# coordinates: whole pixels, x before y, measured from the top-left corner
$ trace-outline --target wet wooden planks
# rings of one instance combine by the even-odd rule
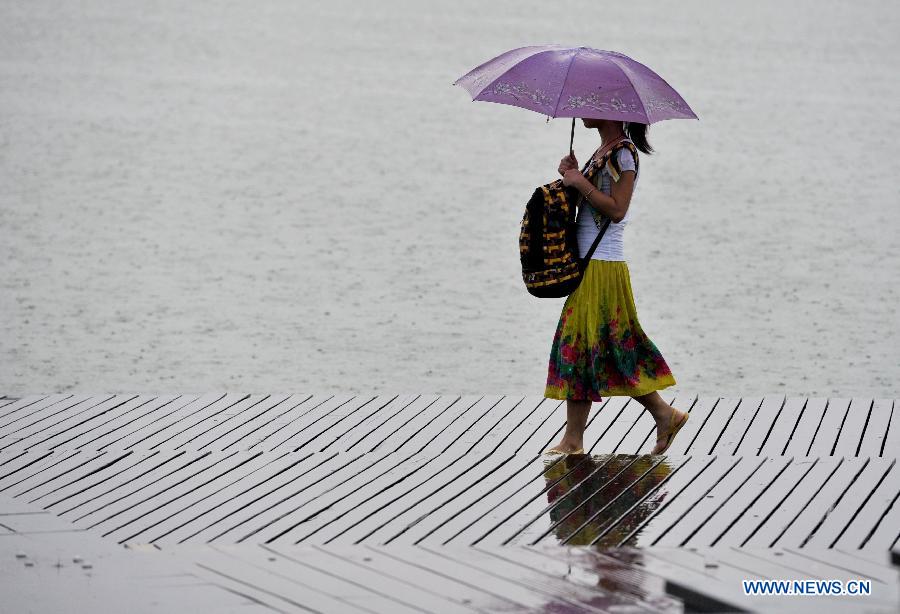
[[[664,397],[691,416],[666,456],[638,454],[653,444],[654,430],[648,414],[634,399],[613,396],[594,406],[584,438],[592,455],[548,458],[540,454],[558,438],[564,425],[564,403],[539,397],[400,395],[386,397],[318,394],[210,394],[200,395],[44,395],[0,400],[0,492],[40,506],[81,528],[123,543],[253,542],[296,544],[520,545],[695,546],[884,548],[897,546],[900,535],[900,472],[894,455],[899,432],[893,400]]]
[[[349,613],[406,613],[531,612],[535,611],[660,613],[694,611],[735,612],[790,612],[808,601],[822,614],[855,611],[878,613],[896,612],[900,605],[898,567],[892,566],[886,553],[880,560],[840,550],[796,549],[713,548],[698,550],[662,547],[609,549],[559,546],[466,547],[230,544],[118,549],[77,532],[51,535],[21,535],[2,539],[21,555],[0,557],[0,582],[6,605],[13,611],[237,611]],[[867,596],[836,595],[782,596],[743,594],[742,583],[786,580],[818,582],[860,580],[872,587]]]
[[[790,612],[809,599],[818,612],[896,612],[899,604],[900,570],[884,559],[863,558],[841,550],[796,549],[712,548],[697,550],[663,547],[602,549],[557,546],[471,547],[296,545],[253,545],[165,547],[156,555],[209,582],[232,588],[258,603],[281,611],[352,612],[495,612],[538,611],[659,613],[693,611],[738,612],[743,611]],[[870,595],[818,595],[800,596],[744,595],[742,582],[785,581],[825,582],[858,580],[869,583]]]
[[[208,610],[218,612],[272,612],[270,608],[228,585],[192,573],[193,563],[187,561],[173,565],[171,561],[155,555],[155,548],[147,556],[74,528],[66,521],[23,502],[0,494],[0,525],[9,529],[0,533],[0,592],[3,596],[2,612],[179,612]]]
[[[560,428],[565,414],[561,402],[538,398],[512,397],[444,397],[420,395],[357,396],[334,394],[255,394],[213,393],[201,395],[35,395],[19,398],[0,397],[0,450],[55,449],[63,448],[227,450],[231,449],[364,450],[393,445],[413,436],[412,444],[430,442],[416,433],[433,421],[443,425],[461,448],[466,444],[487,447],[504,436],[508,421],[525,421],[538,403],[554,409],[552,420]],[[783,397],[733,398],[663,395],[669,402],[690,412],[690,419],[671,448],[672,454],[781,455],[890,456],[900,445],[900,410],[891,399],[787,399]],[[593,406],[594,428],[586,442],[596,453],[647,453],[654,443],[654,425],[651,417],[638,402],[627,397],[611,397]],[[520,442],[526,431],[522,428],[516,436]],[[511,411],[510,420],[496,420]]]
[[[554,420],[563,415],[562,402],[538,397],[445,397],[414,395],[360,396],[334,394],[255,394],[211,393],[203,395],[34,395],[16,399],[0,397],[0,450],[76,448],[168,449],[215,450],[238,449],[372,449],[416,432],[406,427],[411,421],[420,423],[448,411],[469,413],[471,418],[451,427],[461,444],[479,442],[484,446],[505,435],[484,413],[498,405],[524,419],[537,403],[560,409]],[[900,447],[900,411],[890,399],[787,399],[783,397],[735,398],[681,396],[664,398],[677,407],[690,411],[691,417],[671,449],[679,454],[883,456]],[[627,397],[612,397],[593,407],[600,416],[592,444],[597,452],[645,453],[654,445],[654,421],[639,403]]]
[[[547,458],[528,456],[502,442],[492,451],[475,454],[452,449],[433,455],[421,452],[402,455],[389,449],[367,453],[242,450],[209,451],[167,450],[117,451],[63,450],[0,453],[0,492],[57,515],[80,528],[123,543],[245,542],[288,543],[533,545],[545,543],[612,546],[720,546],[883,549],[900,545],[900,470],[894,457],[655,456],[614,454]],[[538,434],[547,422],[539,420]]]
[[[896,610],[896,552],[900,552],[900,468],[896,467],[900,414],[894,400],[729,398],[663,395],[691,416],[666,456],[646,456],[655,439],[652,419],[634,399],[616,396],[593,406],[585,438],[589,455],[547,458],[540,453],[557,440],[564,426],[564,403],[538,397],[482,396],[209,393],[202,395],[35,395],[19,398],[0,397],[0,498],[0,540],[52,539],[59,544],[88,540],[171,558],[171,567],[186,570],[172,582],[197,587],[199,602],[231,607],[234,596],[258,609],[281,611],[497,611],[545,609],[579,611],[779,610],[781,601],[745,596],[737,589],[740,578],[845,579],[851,573],[865,573],[880,583],[878,597],[864,602],[869,611]],[[136,590],[127,559],[116,559],[121,584]],[[815,598],[826,612],[861,602]],[[82,578],[71,576],[60,590],[77,590]]]

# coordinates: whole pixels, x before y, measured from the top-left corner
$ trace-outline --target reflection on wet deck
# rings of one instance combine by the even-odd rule
[[[536,544],[552,533],[560,543],[572,545],[618,545],[623,542],[636,541],[633,531],[656,510],[669,491],[661,486],[672,473],[673,467],[662,457],[627,455],[601,455],[582,459],[571,457],[560,463],[551,464],[546,471],[549,519],[552,524],[526,543]],[[523,530],[510,541],[521,541],[523,536],[537,531]],[[628,521],[620,522],[626,516]]]
[[[870,561],[898,547],[900,533],[900,469],[895,464],[900,435],[900,410],[892,400],[677,397],[666,399],[692,416],[665,457],[645,454],[653,444],[653,421],[635,401],[617,396],[594,406],[586,433],[587,455],[543,456],[564,428],[564,409],[558,401],[531,397],[487,397],[211,394],[207,395],[38,395],[16,399],[0,397],[0,493],[8,504],[29,506],[31,519],[61,523],[55,533],[77,532],[112,544],[182,553],[197,545],[211,568],[265,548],[333,560],[338,552],[352,560],[367,545],[387,556],[449,560],[451,549],[467,565],[514,555],[505,565],[535,566],[549,547],[559,557],[595,556],[577,545],[604,549],[600,562],[628,558],[629,574],[646,567],[635,558],[651,552],[658,578],[690,561],[693,548],[748,560],[742,551],[791,551],[800,557],[842,552]],[[0,523],[0,539],[28,533],[8,523]],[[682,607],[662,599],[648,611]],[[670,578],[657,594],[675,598]],[[684,593],[678,599],[701,599]]]

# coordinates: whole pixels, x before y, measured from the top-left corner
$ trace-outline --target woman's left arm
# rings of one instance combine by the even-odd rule
[[[610,218],[615,224],[623,220],[627,212],[633,192],[636,172],[632,170],[627,170],[622,172],[618,181],[613,181],[611,185],[611,195],[607,195],[602,192],[575,168],[566,172],[562,179],[565,186],[575,186],[592,206],[605,216]]]

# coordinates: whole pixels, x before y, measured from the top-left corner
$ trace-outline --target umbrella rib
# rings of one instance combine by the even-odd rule
[[[573,54],[569,64],[564,78],[562,84],[559,94],[557,97],[557,102],[552,117],[556,118],[560,102],[561,102],[562,94],[565,89],[567,79],[573,63],[578,54],[578,49]]]
[[[643,101],[636,85],[631,79],[625,70],[619,62],[612,58],[609,60],[619,69],[622,74],[632,87],[635,92],[638,95],[636,96],[643,110],[644,115],[647,119],[648,126],[651,123],[650,118],[645,105]]]

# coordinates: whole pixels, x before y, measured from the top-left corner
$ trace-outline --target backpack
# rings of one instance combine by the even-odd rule
[[[591,207],[592,213],[600,231],[584,259],[579,258],[576,230],[576,206],[582,196],[576,188],[563,186],[562,179],[537,187],[527,204],[520,228],[519,246],[523,280],[529,293],[540,298],[559,298],[571,294],[579,285],[584,271],[611,220],[607,217],[601,229],[599,220],[604,217]],[[611,175],[617,179],[621,172],[616,153],[623,148],[628,148],[634,157],[636,172],[638,167],[638,157],[636,148],[630,141],[622,141],[605,153],[598,163],[593,165],[588,161],[582,171],[593,184],[597,172],[609,163]]]

